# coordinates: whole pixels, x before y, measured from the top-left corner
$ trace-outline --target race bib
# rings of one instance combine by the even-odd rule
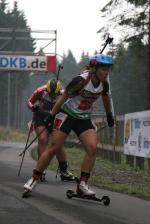
[[[64,113],[60,112],[55,116],[54,125],[53,127],[55,127],[53,128],[59,130],[62,125],[66,119],[68,115]]]
[[[81,100],[79,105],[78,108],[79,109],[83,111],[89,110],[91,107],[92,103],[85,100]]]

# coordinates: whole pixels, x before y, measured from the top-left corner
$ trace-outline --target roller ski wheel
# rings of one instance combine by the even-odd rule
[[[22,198],[28,198],[30,195],[31,191],[27,189],[26,188],[22,194]]]
[[[108,196],[104,196],[101,198],[99,198],[94,195],[83,195],[75,193],[73,190],[68,190],[66,193],[66,195],[68,199],[77,198],[89,200],[100,202],[101,202],[106,206],[108,206],[110,203],[110,198]]]
[[[70,199],[73,197],[74,193],[74,191],[72,190],[68,190],[66,193],[67,198]]]
[[[101,200],[105,206],[108,206],[110,203],[110,198],[107,196],[103,196]]]

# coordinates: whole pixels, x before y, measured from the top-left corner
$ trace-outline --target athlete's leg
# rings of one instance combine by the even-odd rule
[[[38,161],[36,167],[33,171],[32,178],[23,186],[27,189],[31,191],[32,189],[32,185],[35,186],[34,182],[37,182],[39,179],[43,171],[45,170],[56,153],[63,148],[64,144],[65,141],[71,129],[71,125],[69,126],[70,121],[67,122],[69,123],[66,123],[67,121],[63,119],[60,119],[58,120],[63,122],[56,122],[55,126],[54,124],[54,129],[55,129],[52,133],[51,144],[47,146],[46,150],[43,152]],[[63,130],[62,128],[63,126]],[[60,129],[61,127],[61,131]]]
[[[48,134],[46,128],[42,133],[42,130],[46,127],[42,126],[37,126],[39,127],[35,127],[35,131],[37,136],[39,135],[38,140],[38,160],[42,154],[45,150],[47,146],[48,138]]]
[[[45,151],[44,151],[37,162],[36,168],[33,171],[32,176],[27,182],[24,186],[24,188],[29,190],[30,192],[36,186],[37,182],[40,178],[43,172],[47,167],[54,156],[58,151],[58,150],[62,148],[64,144],[64,142],[67,136],[65,133],[58,130],[55,130],[52,134],[52,141],[49,147],[48,145]]]
[[[36,166],[36,170],[40,171],[38,172],[43,172],[43,170],[47,167],[51,160],[58,151],[62,149],[66,138],[67,137],[67,133],[66,135],[65,133],[58,130],[54,130],[52,134],[52,141],[51,143],[43,153],[38,161]]]
[[[59,162],[62,162],[67,161],[67,157],[66,153],[64,149],[64,147],[63,147],[60,149],[59,150],[56,154],[56,157]]]
[[[80,134],[79,138],[83,145],[85,150],[85,154],[84,158],[82,162],[81,169],[81,171],[85,172],[90,173],[93,167],[95,160],[96,156],[97,142],[97,135],[95,129],[89,129]]]
[[[76,178],[73,174],[73,173],[69,171],[69,167],[67,166],[69,166],[67,160],[67,156],[65,151],[63,147],[62,149],[57,152],[56,157],[58,161],[58,163],[59,163],[57,172],[60,172],[60,177],[62,181],[75,181],[76,179]]]
[[[93,129],[88,129],[80,134],[79,138],[83,145],[85,150],[85,155],[82,162],[81,167],[81,172],[80,181],[78,185],[77,186],[77,193],[83,195],[95,195],[95,192],[89,189],[88,184],[88,180],[90,176],[90,173],[93,167],[95,161],[96,155],[97,142],[97,138],[96,131]]]
[[[59,165],[58,169],[60,172],[60,176],[63,181],[70,181],[75,180],[75,177],[73,175],[68,169],[67,156],[65,151],[63,147],[61,148],[60,148],[58,152],[57,151],[56,155]],[[57,118],[57,114],[56,117],[56,122],[54,122],[54,126],[55,128],[63,131],[64,133],[69,134],[71,130],[72,124],[72,118],[71,118],[67,115],[61,112]],[[60,120],[62,119],[62,124],[60,124]],[[59,121],[57,124],[57,120]],[[64,118],[65,116],[65,120]]]

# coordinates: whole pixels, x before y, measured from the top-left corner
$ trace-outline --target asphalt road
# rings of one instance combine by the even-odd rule
[[[22,198],[23,186],[30,176],[31,172],[35,165],[35,163],[30,156],[29,150],[26,154],[20,177],[17,176],[21,158],[17,155],[24,149],[24,144],[6,143],[0,141],[0,224],[33,224],[37,223],[44,224],[96,224],[150,224],[150,202],[125,195],[96,188],[93,189],[96,191],[97,196],[108,195],[111,199],[111,204],[107,207],[97,202],[75,199],[68,199],[65,194],[67,189],[75,189],[75,184],[71,183],[61,182],[59,178],[55,180],[55,173],[51,172],[47,174],[48,183],[40,183],[29,198],[25,199]]]

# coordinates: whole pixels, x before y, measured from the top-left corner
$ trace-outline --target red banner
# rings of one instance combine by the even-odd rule
[[[47,72],[51,72],[56,73],[56,56],[47,56]]]

